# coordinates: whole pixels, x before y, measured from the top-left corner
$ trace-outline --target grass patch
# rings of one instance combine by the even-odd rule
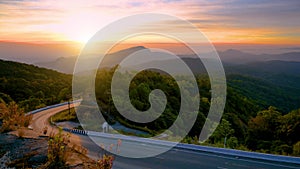
[[[149,133],[149,136],[147,137],[152,136],[156,135],[155,131],[151,130],[146,127],[142,127],[131,124],[120,118],[118,118],[117,121],[121,124],[129,128],[138,130],[143,131]]]
[[[70,112],[69,114],[69,110],[65,110],[58,113],[53,116],[52,117],[52,121],[54,122],[58,122],[69,121],[78,122],[78,121],[75,110],[76,109],[72,108],[71,107]]]

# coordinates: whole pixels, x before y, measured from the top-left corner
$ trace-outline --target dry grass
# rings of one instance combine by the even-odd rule
[[[78,122],[75,110],[76,109],[72,108],[71,109],[69,114],[69,110],[65,110],[56,114],[53,116],[52,117],[52,121],[55,122],[71,121]]]

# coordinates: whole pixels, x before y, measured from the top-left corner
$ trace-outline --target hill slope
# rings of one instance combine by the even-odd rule
[[[67,75],[51,70],[31,65],[20,63],[0,60],[0,96],[4,101],[8,102],[12,100],[16,101],[28,111],[36,108],[42,106],[59,102],[64,99],[66,99],[66,95],[70,94],[71,88],[71,76]]]
[[[280,84],[258,77],[251,76],[251,71],[247,71],[249,75],[237,74],[233,74],[241,72],[240,68],[227,75],[228,83],[228,89],[226,105],[223,116],[229,123],[234,132],[228,139],[228,147],[235,148],[238,146],[247,147],[254,151],[262,150],[273,153],[284,154],[291,154],[294,145],[298,144],[300,127],[299,123],[300,115],[300,110],[291,112],[287,114],[288,110],[300,107],[299,102],[299,91],[287,89],[287,83]],[[0,60],[0,100],[8,101],[15,100],[28,111],[49,104],[53,104],[66,99],[70,95],[71,81],[71,76],[54,71],[25,64]],[[156,121],[145,124],[141,124],[133,123],[121,116],[114,107],[110,94],[110,80],[114,69],[99,70],[96,80],[96,94],[98,103],[105,112],[110,112],[105,116],[112,117],[124,125],[134,126],[140,129],[145,129],[159,133],[171,125],[176,118],[180,104],[179,89],[172,78],[166,75],[151,71],[145,71],[138,74],[133,81],[130,92],[130,96],[132,104],[142,111],[149,107],[149,101],[148,96],[151,90],[158,88],[162,89],[166,94],[168,101],[165,112]],[[200,90],[201,102],[196,122],[185,141],[190,143],[192,138],[196,138],[201,130],[210,105],[210,85],[208,77],[200,74],[197,78]],[[215,134],[207,141],[212,144],[223,144],[223,136],[215,132]],[[261,111],[268,106],[275,106],[285,111],[283,115],[275,109],[271,107],[267,110]],[[181,132],[178,128],[177,132]]]

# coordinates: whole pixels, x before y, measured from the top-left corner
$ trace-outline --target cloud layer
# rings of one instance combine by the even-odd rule
[[[198,26],[213,42],[230,43],[269,43],[300,44],[300,1],[296,0],[285,1],[277,0],[243,0],[239,1],[235,0],[224,1],[218,0],[170,0],[158,1],[160,0],[135,1],[117,0],[105,2],[88,0],[77,1],[65,0],[58,1],[48,0],[2,0],[0,3],[0,40],[5,41],[38,42],[65,41],[73,41],[84,42],[96,32],[104,26],[121,17],[146,12],[159,12],[178,16],[188,20]],[[172,31],[183,31],[185,28],[179,25]]]

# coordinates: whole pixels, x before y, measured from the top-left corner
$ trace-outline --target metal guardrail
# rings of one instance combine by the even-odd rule
[[[218,155],[229,156],[236,158],[244,158],[253,160],[258,161],[267,161],[273,163],[282,163],[290,165],[295,165],[300,168],[300,158],[298,157],[285,156],[281,155],[263,154],[265,153],[250,152],[239,150],[230,149],[213,147],[189,144],[179,143],[177,144],[173,142],[169,141],[151,139],[131,136],[126,136],[117,134],[113,134],[91,131],[86,131],[86,135],[91,136],[101,137],[113,139],[120,139],[123,141],[128,141],[144,143],[155,145],[166,146],[174,146],[174,148],[201,152],[214,154]]]
[[[88,135],[88,132],[84,130],[76,129],[63,128],[63,130],[71,133],[83,135]]]
[[[77,103],[81,102],[83,100],[81,99],[77,100],[68,102],[61,103],[49,106],[44,107],[39,109],[34,110],[27,113],[25,114],[28,115],[35,114],[40,112],[46,110],[62,106],[67,105],[70,103],[70,104]]]

